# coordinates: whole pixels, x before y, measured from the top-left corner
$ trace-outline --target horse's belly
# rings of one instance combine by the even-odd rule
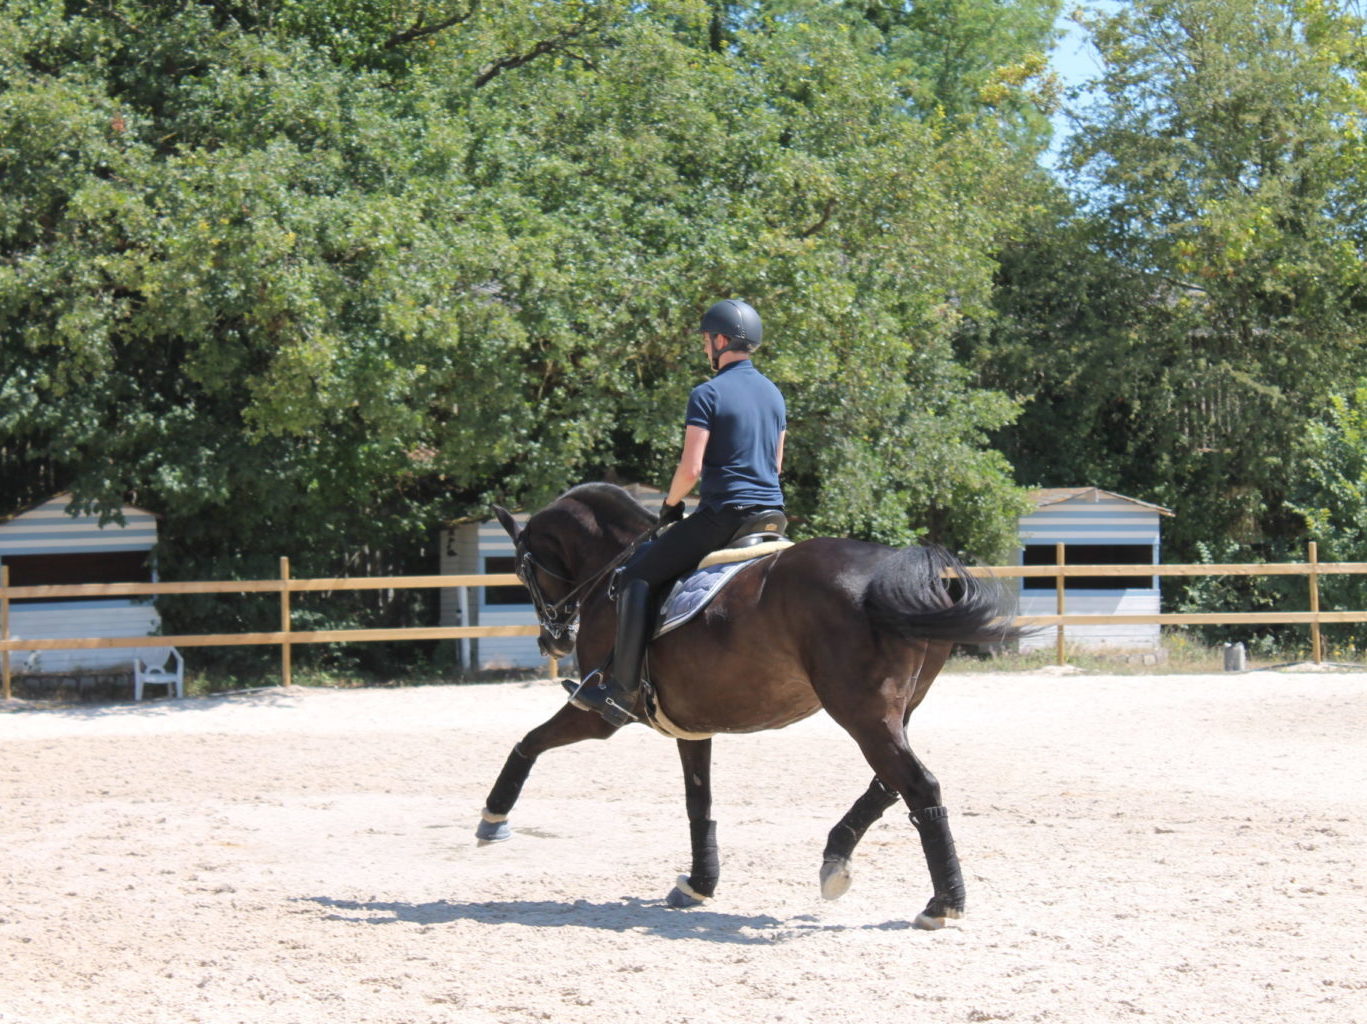
[[[753,673],[735,675],[718,672],[706,676],[662,672],[655,684],[658,701],[671,722],[691,732],[705,733],[748,733],[782,728],[809,717],[821,708],[821,702],[808,682],[794,679],[783,681],[764,678]]]

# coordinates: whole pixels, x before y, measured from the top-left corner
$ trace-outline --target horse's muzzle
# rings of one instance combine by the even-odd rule
[[[565,657],[574,651],[577,639],[577,630],[573,628],[568,629],[558,637],[554,636],[543,628],[538,635],[538,646],[542,654],[548,657],[555,658]]]

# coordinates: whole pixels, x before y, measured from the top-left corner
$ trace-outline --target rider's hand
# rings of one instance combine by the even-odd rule
[[[660,511],[660,526],[666,525],[681,521],[684,517],[686,504],[683,500],[675,504],[669,504],[667,501],[662,504]]]

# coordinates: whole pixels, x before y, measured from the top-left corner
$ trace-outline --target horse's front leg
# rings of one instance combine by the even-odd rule
[[[692,860],[690,875],[678,877],[676,885],[667,898],[668,905],[677,908],[685,908],[699,905],[714,895],[719,876],[719,855],[716,839],[716,823],[711,818],[711,740],[681,740],[677,741],[684,775],[686,806],[690,829]]]
[[[584,711],[566,704],[549,720],[532,730],[513,748],[487,798],[476,833],[480,846],[510,839],[512,833],[506,821],[537,758],[547,750],[589,739],[605,739],[617,732],[617,727],[610,725],[597,714]]]

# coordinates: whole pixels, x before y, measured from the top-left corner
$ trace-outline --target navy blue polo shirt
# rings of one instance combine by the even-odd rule
[[[777,466],[779,437],[786,428],[786,406],[780,390],[754,367],[750,358],[729,363],[712,378],[693,389],[686,411],[686,424],[707,429],[710,434],[704,453],[700,487],[700,503],[707,507],[744,506],[782,507],[783,501]]]

